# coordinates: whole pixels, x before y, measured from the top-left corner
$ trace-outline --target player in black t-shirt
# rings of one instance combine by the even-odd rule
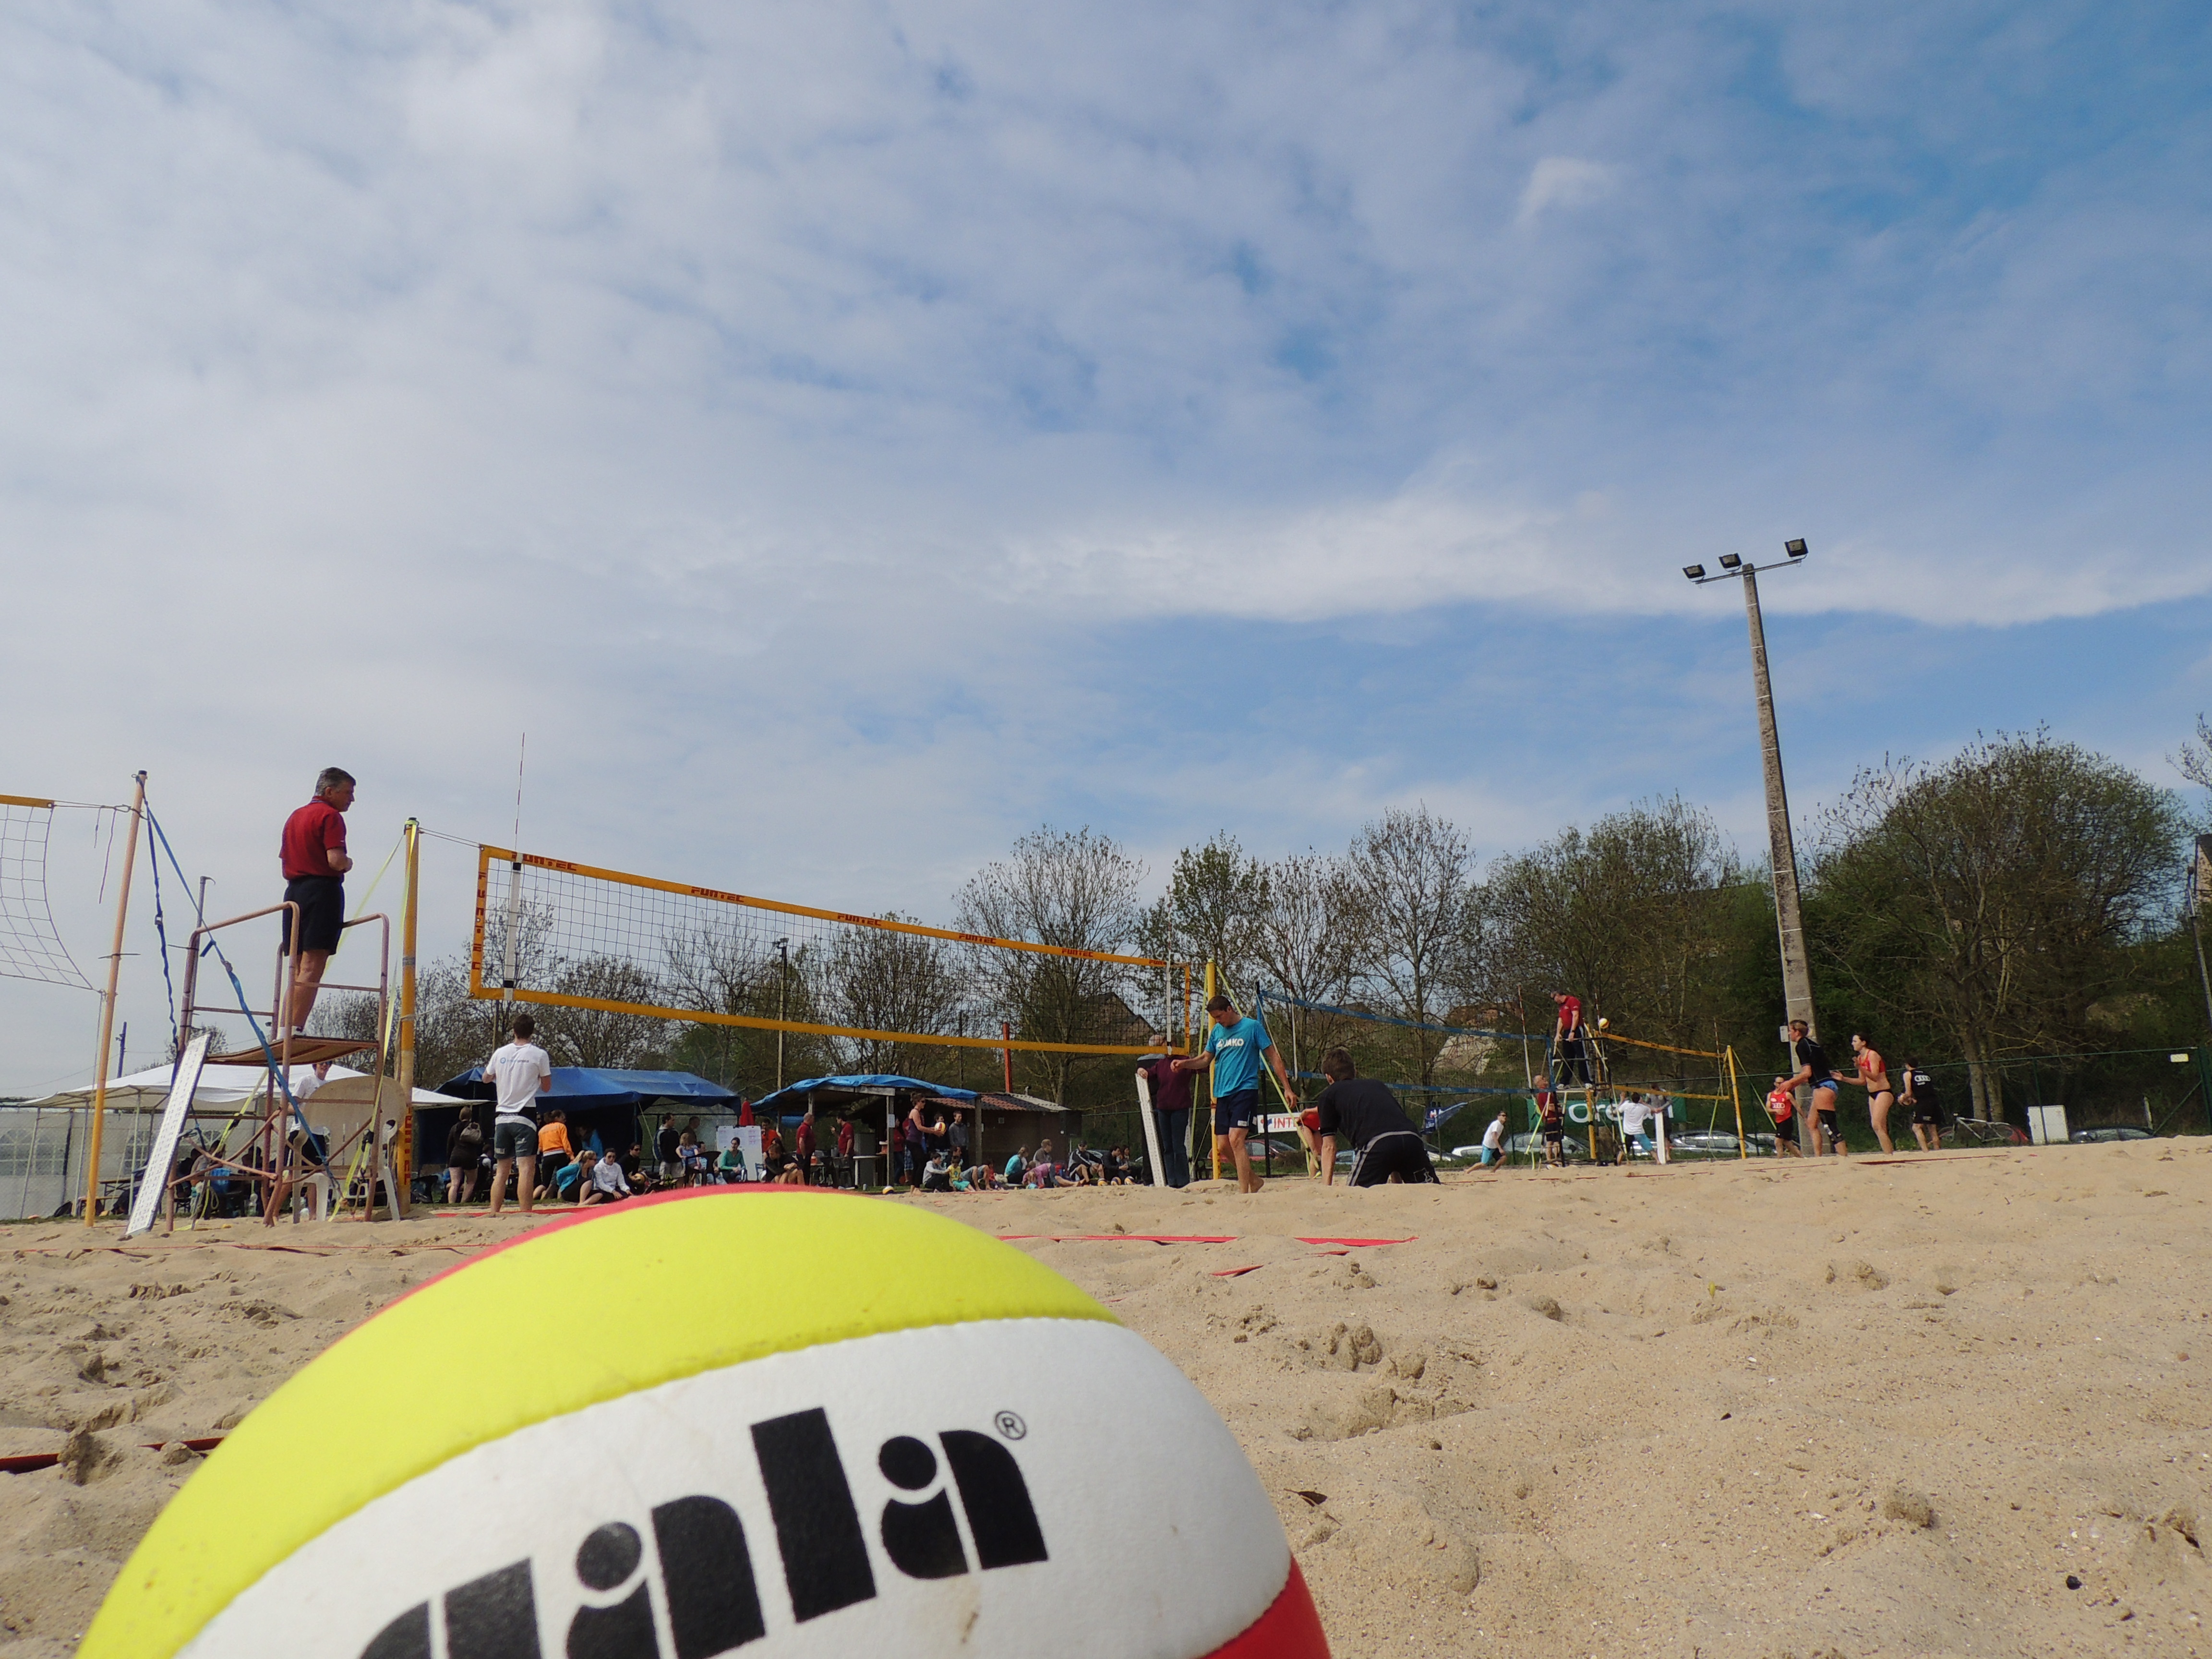
[[[1439,1181],[1423,1141],[1388,1087],[1377,1080],[1359,1079],[1347,1050],[1334,1047],[1324,1055],[1321,1069],[1330,1081],[1316,1100],[1324,1184],[1333,1184],[1336,1143],[1340,1136],[1349,1141],[1357,1154],[1350,1179],[1352,1187],[1373,1186],[1392,1181],[1434,1183]]]
[[[1798,1061],[1798,1070],[1784,1085],[1793,1089],[1800,1085],[1810,1085],[1815,1134],[1813,1156],[1821,1155],[1825,1137],[1826,1151],[1841,1157],[1847,1154],[1838,1125],[1837,1110],[1840,1086],[1820,1043],[1811,1036],[1807,1021],[1799,1019],[1790,1021],[1793,1048]]]
[[[1902,1103],[1911,1109],[1911,1127],[1917,1145],[1922,1151],[1940,1151],[1942,1121],[1936,1081],[1917,1060],[1908,1058],[1904,1061]]]

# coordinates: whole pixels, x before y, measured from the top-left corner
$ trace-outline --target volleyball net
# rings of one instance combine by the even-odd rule
[[[1154,1032],[1179,1040],[1194,1017],[1189,965],[1154,957],[961,933],[894,914],[870,916],[794,904],[485,847],[480,848],[468,995],[652,1019],[781,1032],[825,1040],[835,1060],[856,1070],[894,1071],[912,1049],[999,1049],[1077,1056],[1155,1052]]]
[[[1515,1133],[1534,1132],[1537,1097],[1547,1088],[1559,1094],[1570,1123],[1577,1132],[1598,1121],[1617,1121],[1619,1102],[1626,1096],[1665,1097],[1677,1127],[1735,1131],[1740,1092],[1725,1054],[1626,1036],[1607,1028],[1588,1029],[1578,1054],[1563,1050],[1550,1032],[1528,1032],[1465,1024],[1416,1021],[1365,1008],[1303,1000],[1261,987],[1254,1006],[1295,1073],[1314,1083],[1325,1050],[1344,1047],[1362,1074],[1388,1081],[1429,1133],[1443,1139],[1486,1120],[1504,1105]],[[1763,1131],[1772,1127],[1762,1114],[1746,1127]]]
[[[94,988],[70,954],[56,927],[47,895],[46,864],[55,800],[0,793],[0,975],[88,990]]]

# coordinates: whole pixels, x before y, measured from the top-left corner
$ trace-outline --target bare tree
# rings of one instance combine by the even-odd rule
[[[1362,995],[1415,1026],[1441,1024],[1455,1005],[1471,994],[1478,981],[1481,943],[1480,891],[1472,877],[1472,849],[1458,828],[1421,806],[1411,811],[1393,808],[1358,833],[1344,863],[1344,887],[1350,911],[1357,917],[1356,984]],[[1422,1085],[1431,1085],[1443,1040],[1440,1033],[1414,1030],[1407,1037]]]
[[[1267,894],[1267,870],[1246,853],[1234,836],[1223,830],[1196,848],[1186,848],[1177,854],[1164,896],[1145,912],[1139,929],[1139,943],[1145,954],[1199,963],[1212,961],[1227,984],[1241,987],[1251,984]]]
[[[1138,927],[1143,866],[1110,839],[1087,828],[1066,833],[1045,827],[1019,838],[1007,859],[992,863],[969,879],[957,896],[957,927],[963,932],[1095,953],[1127,954]],[[980,994],[1027,1040],[1059,1042],[1122,1042],[1132,1000],[1144,994],[1129,965],[1085,956],[1042,954],[980,948],[971,951],[970,973]],[[1078,1056],[1046,1051],[1028,1055],[1023,1063],[1055,1100],[1066,1099]]]
[[[2212,793],[2212,721],[2201,713],[2197,720],[2195,738],[2185,741],[2178,756],[2172,762],[2188,781],[2200,788]]]
[[[669,990],[654,975],[622,957],[597,956],[561,967],[552,988],[561,995],[579,1000],[576,1004],[544,1006],[537,1011],[542,1042],[556,1062],[584,1067],[629,1068],[658,1066],[671,1040],[671,1023],[662,1017],[587,1004],[625,1004],[638,1006],[666,1006]]]
[[[817,1000],[827,1024],[890,1032],[952,1034],[966,1004],[963,975],[953,947],[930,937],[869,928],[853,928],[838,936],[819,959]],[[916,1066],[927,1045],[887,1040],[832,1038],[842,1063],[856,1070],[899,1073]],[[906,920],[893,913],[883,919],[892,921]],[[933,1058],[943,1051],[927,1048]]]
[[[1363,955],[1360,910],[1340,860],[1310,850],[1273,862],[1261,870],[1261,902],[1253,949],[1261,972],[1286,995],[1300,1002],[1339,1006],[1348,995],[1353,964]],[[1293,1007],[1286,1032],[1277,1032],[1294,1071],[1307,1071],[1306,1057],[1337,1038],[1338,1018]]]

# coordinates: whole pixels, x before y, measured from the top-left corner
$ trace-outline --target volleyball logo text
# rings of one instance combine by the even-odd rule
[[[443,1620],[445,1659],[546,1659],[539,1643],[538,1592],[578,1599],[561,1578],[571,1575],[581,1595],[564,1638],[565,1659],[712,1659],[765,1637],[767,1629],[751,1547],[738,1510],[713,1494],[693,1494],[664,1503],[650,1511],[650,1548],[637,1528],[617,1520],[591,1529],[569,1558],[522,1559],[416,1605],[387,1625],[362,1650],[362,1659],[433,1659],[432,1619]],[[1047,1548],[1025,1482],[1013,1455],[994,1437],[971,1430],[945,1430],[933,1439],[895,1436],[878,1449],[878,1468],[893,1487],[914,1496],[887,1500],[875,1527],[883,1553],[901,1575],[934,1580],[1047,1560]],[[878,1586],[862,1517],[824,1411],[816,1408],[754,1424],[750,1430],[792,1618],[800,1624],[876,1598]],[[663,1652],[654,1614],[654,1595],[663,1596],[673,1653]]]

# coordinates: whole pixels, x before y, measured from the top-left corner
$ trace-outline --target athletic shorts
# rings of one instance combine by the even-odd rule
[[[1811,1085],[1815,1093],[1825,1091],[1839,1097],[1840,1091],[1840,1084],[1835,1078],[1832,1077],[1820,1080]]]
[[[1425,1146],[1416,1133],[1398,1130],[1377,1137],[1357,1152],[1348,1184],[1358,1188],[1384,1184],[1394,1173],[1407,1184],[1438,1182]]]
[[[1226,1135],[1237,1127],[1249,1130],[1257,1113],[1260,1091],[1254,1088],[1235,1091],[1219,1097],[1214,1103],[1214,1131],[1217,1135]]]
[[[1930,1105],[1916,1103],[1913,1110],[1912,1121],[1914,1125],[1921,1127],[1940,1127],[1941,1118],[1936,1108]]]
[[[536,1156],[538,1127],[525,1119],[499,1119],[495,1124],[493,1139],[494,1157],[498,1159],[509,1159]]]
[[[287,884],[284,900],[300,905],[298,939],[284,938],[280,948],[283,955],[311,951],[329,951],[337,950],[343,926],[343,890],[342,878],[333,876],[295,878]],[[280,934],[289,934],[292,918],[290,911],[279,912]]]
[[[1555,1146],[1563,1144],[1565,1132],[1562,1129],[1547,1129],[1543,1132],[1543,1138],[1547,1145]]]

